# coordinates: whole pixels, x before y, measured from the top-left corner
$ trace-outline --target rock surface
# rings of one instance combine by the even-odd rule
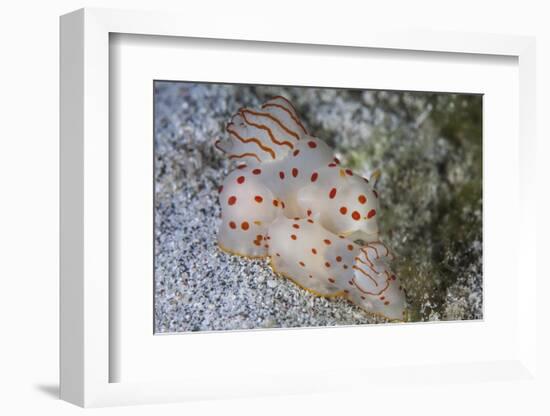
[[[482,319],[482,98],[478,95],[372,91],[155,82],[155,331],[164,332],[365,324],[385,322],[381,318],[370,316],[344,299],[326,299],[316,297],[271,272],[265,260],[251,260],[222,253],[215,244],[220,212],[217,190],[232,166],[212,145],[215,139],[224,135],[224,126],[230,116],[241,106],[257,106],[274,95],[283,95],[293,102],[312,134],[327,141],[335,150],[343,165],[365,175],[378,168],[383,172],[378,187],[382,209],[380,223],[383,239],[398,256],[392,265],[403,280],[413,321]]]

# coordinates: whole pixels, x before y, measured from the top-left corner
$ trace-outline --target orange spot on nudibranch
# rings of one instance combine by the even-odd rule
[[[311,176],[311,182],[315,182],[316,181],[318,177],[318,173],[316,172],[314,172]]]
[[[332,199],[334,199],[336,195],[337,191],[336,188],[332,188],[329,194],[329,198]]]
[[[325,239],[323,240],[326,245],[330,245],[331,244],[331,240],[327,239]]]
[[[255,169],[251,172],[255,175],[257,175],[261,174],[262,170],[261,172],[261,169],[257,168]]]
[[[313,141],[309,141],[308,144],[309,147],[312,148],[312,149],[317,147],[317,144]]]
[[[299,229],[300,227],[300,225],[298,224],[293,224],[293,228]]]
[[[352,216],[353,219],[357,221],[358,220],[360,220],[361,216],[359,212],[357,211],[353,211]]]
[[[311,216],[312,212],[309,208],[307,211],[307,216]]]
[[[354,173],[350,170],[352,169],[346,169],[345,171],[348,176],[352,176],[353,174]]]
[[[228,205],[230,205],[230,206],[235,204],[237,200],[236,196],[230,196],[228,199]]]
[[[290,236],[292,240],[296,240],[297,238],[298,237],[294,234],[293,234]]]
[[[243,176],[239,176],[237,179],[237,183],[240,184],[244,183],[245,181],[245,177]]]
[[[364,195],[359,195],[358,200],[360,204],[365,204],[367,200],[366,196]]]
[[[335,279],[331,278],[328,278],[328,281],[331,283],[335,283]]]
[[[350,251],[352,251],[354,247],[352,246],[354,245],[349,244],[348,246],[347,244],[347,249]]]
[[[293,152],[293,156],[297,157],[296,156],[301,152],[299,151],[301,150],[297,149]]]
[[[285,177],[285,175],[283,171],[280,171],[279,174],[280,179],[283,180]]]
[[[305,267],[305,263],[301,261],[299,262],[300,266]]]
[[[236,229],[237,227],[236,223],[234,221],[230,221],[232,222],[229,222],[229,227],[232,229]]]
[[[329,262],[325,262],[325,266],[328,268],[330,268],[330,266],[331,266]]]
[[[311,251],[315,256],[317,254],[317,250],[314,248],[312,248]]]
[[[341,256],[337,256],[336,259],[337,262],[341,262],[342,261],[342,257]]]
[[[328,164],[328,167],[335,167],[338,165],[335,163],[332,163]]]
[[[257,234],[256,239],[261,241],[263,238],[263,236],[262,235],[258,235]]]
[[[368,217],[369,219],[375,216],[376,215],[376,211],[375,209],[371,209],[368,213],[367,215],[367,219]]]
[[[263,198],[261,196],[257,195],[254,198],[254,199],[257,203],[261,203],[263,202]]]
[[[341,214],[344,215],[347,213],[347,208],[344,206],[342,206],[339,211],[340,211]]]
[[[297,177],[299,172],[297,168],[293,168],[292,171],[292,176],[296,178]]]
[[[242,222],[241,226],[242,230],[246,231],[246,230],[250,229],[248,228],[250,227],[248,222],[244,221],[245,222]]]
[[[275,199],[273,201],[273,205],[276,207],[278,207],[279,203],[279,201]]]
[[[312,224],[315,222],[311,219],[309,219],[306,221]]]

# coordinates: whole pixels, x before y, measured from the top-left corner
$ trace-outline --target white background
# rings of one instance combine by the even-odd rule
[[[352,1],[301,3],[295,1],[259,4],[234,1],[214,5],[204,0],[194,2],[170,1],[69,1],[53,0],[48,2],[24,1],[4,3],[0,12],[1,93],[2,147],[0,153],[0,174],[3,199],[0,208],[1,268],[0,312],[2,327],[2,341],[0,345],[0,412],[7,415],[28,413],[53,414],[74,414],[83,410],[57,400],[58,346],[58,15],[84,6],[179,10],[188,13],[189,19],[204,18],[206,25],[213,14],[230,19],[232,14],[260,14],[281,22],[281,31],[287,25],[303,25],[307,31],[307,21],[324,22],[328,30],[338,30],[339,25],[366,25],[387,22],[388,27],[414,27],[464,31],[537,35],[538,81],[538,180],[541,193],[539,216],[539,252],[543,254],[543,238],[548,230],[548,197],[548,166],[550,129],[545,118],[549,116],[550,47],[549,14],[543,7],[544,2],[460,1]],[[360,396],[338,393],[330,396],[289,397],[92,410],[100,414],[232,414],[261,414],[302,413],[313,414],[380,413],[391,414],[391,403],[377,403]],[[460,383],[451,387],[456,390],[456,401],[440,401],[441,391],[450,387],[434,385],[428,392],[411,389],[410,393],[395,399],[405,401],[423,395],[422,408],[410,408],[421,414],[456,414],[488,412],[502,414],[543,414],[536,406],[544,402],[548,413],[548,402],[514,394],[513,388],[502,382],[502,394],[484,397],[477,393],[474,386]],[[541,350],[540,364],[548,366],[548,359]],[[547,282],[538,291],[550,290]],[[550,351],[546,334],[545,351]],[[243,26],[235,31],[247,32]],[[539,305],[540,313],[548,313]]]

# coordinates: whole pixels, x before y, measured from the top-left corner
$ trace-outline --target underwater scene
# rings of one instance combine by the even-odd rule
[[[330,326],[408,322],[475,320],[483,317],[482,240],[482,94],[416,92],[155,81],[154,86],[155,245],[154,307],[156,333]]]

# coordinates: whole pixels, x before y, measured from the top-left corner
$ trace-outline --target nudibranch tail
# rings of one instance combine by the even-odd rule
[[[222,209],[222,222],[218,235],[219,247],[230,253],[251,257],[269,257],[274,271],[289,278],[301,287],[317,295],[326,297],[343,296],[368,312],[384,316],[393,320],[404,320],[406,304],[404,292],[389,267],[389,261],[394,257],[379,239],[378,219],[379,213],[378,193],[372,188],[380,174],[373,174],[370,181],[342,167],[329,146],[322,140],[309,136],[294,107],[286,98],[277,95],[257,109],[240,108],[227,125],[227,140],[215,142],[215,146],[227,155],[230,160],[245,160],[248,164],[239,166],[226,177],[220,191],[220,202]]]

